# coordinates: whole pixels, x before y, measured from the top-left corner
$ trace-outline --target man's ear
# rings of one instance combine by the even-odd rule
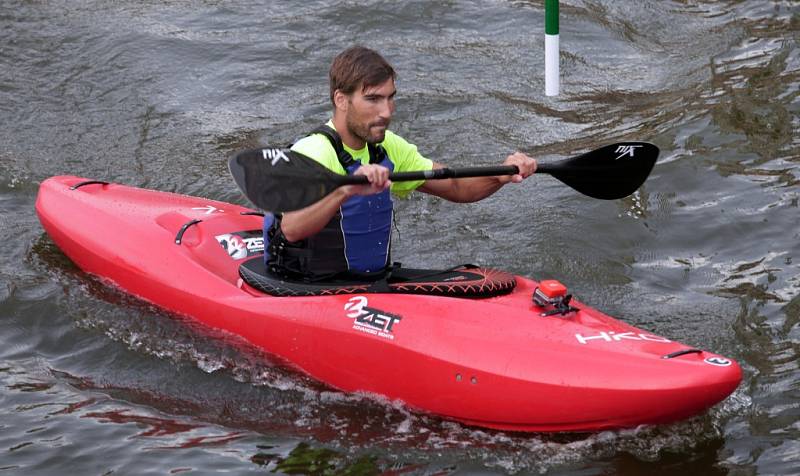
[[[349,96],[337,88],[334,93],[334,103],[337,110],[341,110],[341,111],[346,113],[349,102]]]

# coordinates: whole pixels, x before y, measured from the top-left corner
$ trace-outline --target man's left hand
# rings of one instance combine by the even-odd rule
[[[518,167],[520,173],[506,177],[504,183],[512,182],[517,183],[521,182],[526,178],[535,173],[537,166],[536,160],[533,158],[521,152],[516,152],[507,157],[503,164],[506,165],[513,165]]]

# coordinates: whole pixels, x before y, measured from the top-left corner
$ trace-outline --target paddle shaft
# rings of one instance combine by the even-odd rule
[[[487,167],[444,168],[435,169],[424,171],[418,171],[390,173],[388,179],[397,182],[424,180],[436,180],[443,179],[494,176],[513,175],[519,173],[517,166],[491,166]],[[343,185],[358,184],[364,184],[368,183],[367,177],[362,175],[353,175],[351,176],[343,176],[339,182]]]
[[[389,180],[396,182],[426,180],[436,180],[454,178],[461,178],[514,175],[519,173],[518,167],[511,165],[505,165],[501,166],[470,167],[458,168],[441,168],[424,171],[416,171],[392,173],[389,174]],[[348,176],[342,176],[339,182],[342,185],[368,184],[368,180],[366,176],[360,175],[352,175]],[[537,168],[537,173],[550,173],[552,164],[539,164]]]

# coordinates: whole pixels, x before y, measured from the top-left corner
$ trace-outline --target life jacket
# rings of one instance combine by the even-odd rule
[[[274,275],[311,282],[332,279],[336,277],[378,279],[384,275],[390,262],[391,228],[393,217],[393,204],[389,189],[377,194],[365,196],[356,195],[347,199],[326,226],[317,234],[296,242],[289,242],[282,233],[280,223],[282,216],[267,214],[264,221],[265,261],[268,271]],[[327,138],[336,152],[338,160],[349,176],[361,166],[344,148],[340,135],[326,124],[314,130],[311,134],[321,134]],[[379,164],[393,171],[394,165],[381,145],[368,144],[370,164]]]

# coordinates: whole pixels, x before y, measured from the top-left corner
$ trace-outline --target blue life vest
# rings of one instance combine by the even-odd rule
[[[288,242],[282,232],[280,226],[280,217],[268,214],[264,221],[265,259],[267,270],[273,274],[291,279],[302,279],[308,281],[318,281],[336,277],[381,278],[390,264],[391,228],[393,217],[393,203],[389,189],[374,195],[356,195],[346,200],[328,224],[317,234],[297,242]],[[336,131],[326,125],[311,132],[324,135],[331,143],[343,168],[351,176],[361,165],[344,148],[340,137]],[[371,164],[379,164],[393,171],[394,165],[381,145],[368,144]]]

